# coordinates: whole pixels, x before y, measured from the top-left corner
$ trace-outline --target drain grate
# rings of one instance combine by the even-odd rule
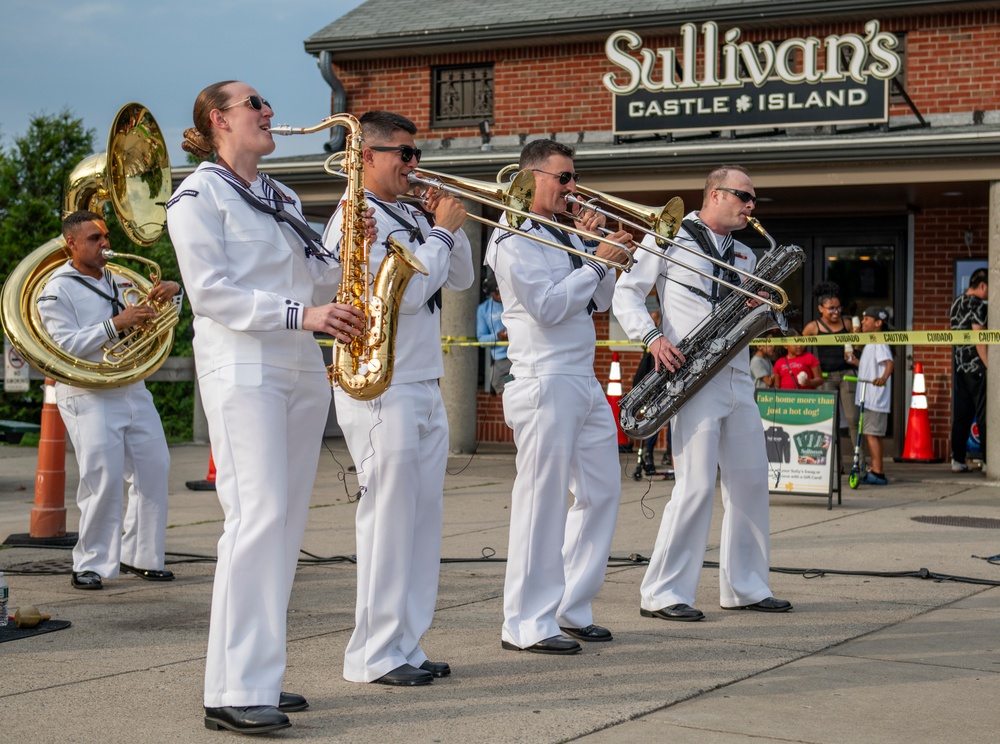
[[[985,529],[1000,529],[1000,519],[990,518],[950,516],[939,517],[919,516],[911,518],[913,521],[928,524]]]

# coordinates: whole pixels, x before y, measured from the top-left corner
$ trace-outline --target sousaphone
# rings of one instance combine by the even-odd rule
[[[65,352],[43,328],[36,305],[52,272],[71,257],[63,236],[50,240],[29,254],[10,274],[0,294],[0,317],[7,337],[19,354],[43,375],[64,383],[83,388],[113,388],[135,383],[154,373],[169,356],[178,312],[171,302],[154,305],[160,313],[152,322],[132,329],[114,343],[108,341],[101,362],[82,359]],[[158,124],[146,107],[132,102],[119,111],[110,130],[106,151],[87,157],[76,166],[68,178],[63,207],[64,216],[83,208],[101,214],[109,200],[125,233],[134,243],[147,248],[159,239],[166,225],[166,205],[172,185],[166,144]],[[147,302],[148,293],[161,277],[158,264],[141,256],[106,251],[105,256],[139,261],[148,267],[149,278],[118,264],[106,264],[111,273],[128,279],[136,289],[124,298],[131,304]]]

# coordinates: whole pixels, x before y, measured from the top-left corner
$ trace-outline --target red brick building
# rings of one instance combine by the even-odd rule
[[[995,179],[1000,161],[1000,3],[830,0],[824,3],[650,0],[609,4],[588,0],[486,4],[468,0],[416,3],[370,0],[304,41],[333,89],[332,110],[357,114],[377,107],[401,112],[417,124],[426,169],[492,182],[501,167],[515,161],[524,141],[551,136],[577,148],[576,165],[588,186],[646,205],[660,205],[679,194],[689,209],[698,207],[705,173],[717,163],[737,162],[750,168],[760,200],[755,214],[779,243],[796,243],[806,250],[807,264],[786,283],[799,328],[816,315],[812,285],[827,278],[838,281],[853,315],[873,303],[893,306],[898,330],[947,328],[950,302],[974,267],[987,264],[991,246],[1000,246]],[[913,360],[921,362],[926,376],[935,453],[949,455],[951,366],[949,347],[898,347],[893,431],[900,434],[905,426]],[[319,222],[326,218],[342,186],[323,174],[319,157],[274,162],[270,170],[296,187]],[[499,402],[479,392],[476,438],[509,440]],[[463,299],[450,335],[473,336],[476,297]],[[606,314],[597,318],[598,338],[616,340],[623,336]],[[633,350],[622,353],[626,391],[639,354]],[[595,373],[607,378],[611,350],[599,347]],[[459,419],[471,416],[468,405],[457,403]],[[470,222],[466,232],[486,234],[488,230]],[[757,250],[767,244],[742,235]]]

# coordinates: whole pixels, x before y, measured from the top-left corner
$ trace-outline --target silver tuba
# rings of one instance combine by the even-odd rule
[[[676,345],[686,360],[673,373],[663,367],[648,374],[620,400],[620,422],[623,432],[631,438],[644,439],[660,430],[678,410],[727,363],[747,347],[754,338],[772,329],[786,329],[786,321],[782,312],[770,303],[748,308],[745,294],[732,292],[687,336]],[[785,279],[804,263],[804,251],[798,246],[778,246],[756,219],[749,217],[747,222],[768,241],[770,248],[757,264],[754,274],[744,279],[742,288],[751,293],[766,291],[774,295],[773,286]]]

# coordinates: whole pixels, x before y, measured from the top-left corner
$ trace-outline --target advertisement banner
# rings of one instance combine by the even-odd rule
[[[835,474],[839,472],[839,444],[838,397],[836,392],[805,390],[780,390],[758,389],[755,395],[764,427],[769,473],[769,489],[771,493],[790,493],[832,496]]]

